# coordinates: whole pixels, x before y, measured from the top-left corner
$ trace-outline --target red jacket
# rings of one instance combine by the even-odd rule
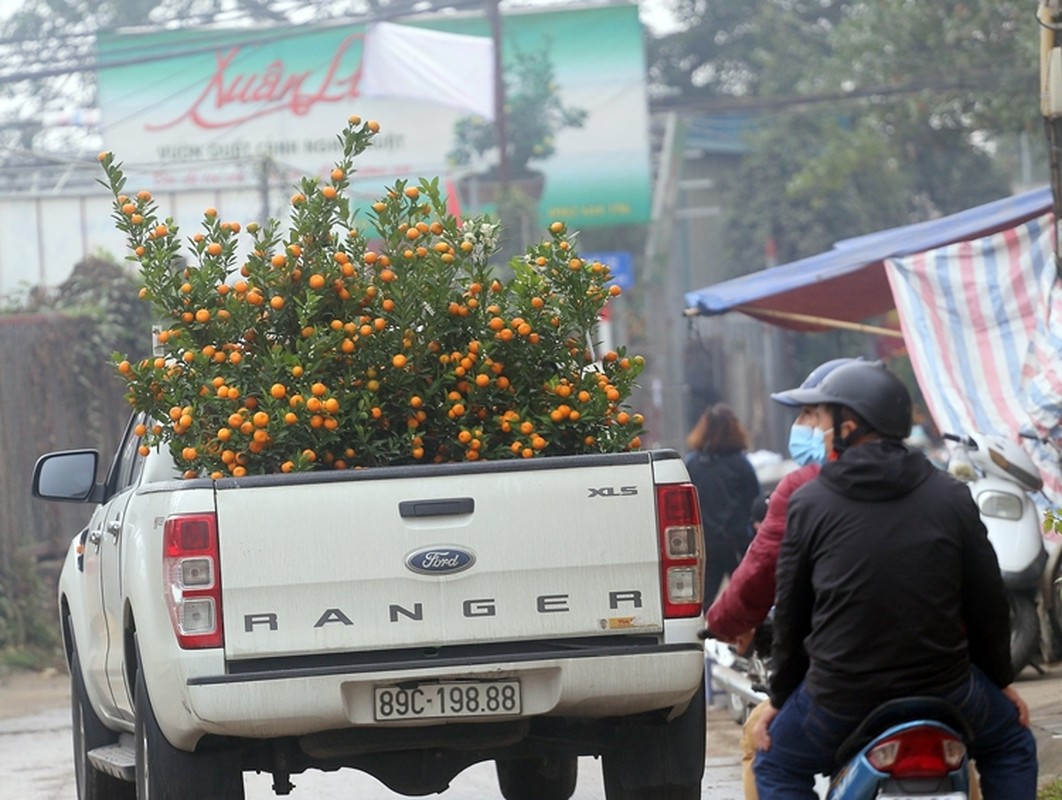
[[[748,549],[724,590],[706,612],[707,626],[714,636],[724,640],[732,640],[763,622],[774,602],[776,583],[776,565],[786,524],[786,516],[790,497],[794,491],[819,475],[821,467],[817,464],[809,464],[786,475],[770,494],[766,515]]]

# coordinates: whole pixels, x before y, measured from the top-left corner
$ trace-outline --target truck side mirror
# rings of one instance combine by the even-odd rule
[[[85,502],[97,498],[96,472],[98,467],[99,453],[95,450],[75,450],[47,454],[39,458],[35,466],[32,487],[32,492],[35,497],[52,500],[76,502]]]

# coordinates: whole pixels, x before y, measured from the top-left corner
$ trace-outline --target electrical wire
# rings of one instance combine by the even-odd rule
[[[1035,70],[998,70],[970,71],[952,79],[914,81],[896,84],[886,84],[862,87],[853,90],[801,95],[754,97],[723,97],[649,100],[652,111],[697,111],[703,113],[718,113],[744,111],[766,111],[794,107],[920,94],[925,92],[982,91],[1025,83],[1037,84],[1039,73]]]

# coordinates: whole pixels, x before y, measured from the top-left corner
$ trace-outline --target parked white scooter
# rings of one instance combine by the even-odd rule
[[[1051,618],[1056,612],[1058,593],[1045,578],[1049,559],[1043,536],[1041,514],[1029,493],[1041,491],[1043,483],[1040,472],[1028,454],[1018,443],[1001,436],[972,432],[965,436],[945,433],[945,438],[959,445],[948,467],[949,473],[967,483],[979,510],[997,557],[1010,602],[1011,620],[1011,661],[1016,675],[1039,654],[1048,660],[1053,658],[1055,634]]]

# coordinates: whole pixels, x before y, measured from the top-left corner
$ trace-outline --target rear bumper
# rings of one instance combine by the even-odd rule
[[[625,653],[615,648],[595,654],[581,653],[571,657],[532,658],[486,663],[441,663],[431,667],[401,668],[393,664],[352,670],[334,666],[308,667],[191,678],[186,682],[188,725],[202,733],[257,738],[291,736],[349,727],[415,727],[441,724],[439,719],[376,723],[373,718],[373,690],[375,686],[457,679],[520,680],[523,704],[520,716],[480,718],[472,721],[497,721],[542,715],[587,718],[622,716],[664,708],[683,710],[700,685],[704,667],[703,649],[697,644],[629,648]],[[191,747],[198,736],[187,742],[187,735],[173,737],[177,746]]]

